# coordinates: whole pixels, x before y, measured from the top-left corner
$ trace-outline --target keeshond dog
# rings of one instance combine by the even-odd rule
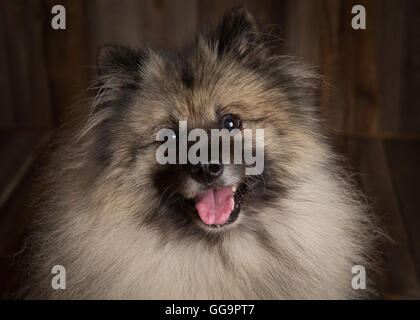
[[[217,28],[199,35],[186,49],[167,51],[150,48],[133,49],[123,46],[104,46],[98,56],[97,89],[91,112],[83,127],[62,137],[46,171],[35,230],[28,240],[32,254],[26,270],[27,280],[24,296],[28,298],[79,299],[348,299],[365,297],[373,287],[370,275],[374,267],[374,244],[378,233],[371,213],[331,147],[317,108],[316,89],[320,79],[298,60],[279,55],[268,45],[253,18],[245,8],[236,8],[225,15]],[[187,121],[189,129],[264,129],[264,171],[257,175],[245,175],[246,164],[158,164],[155,151],[163,143],[156,140],[157,132],[165,127],[178,131],[179,121]],[[353,265],[362,265],[367,271],[367,290],[357,290],[352,287]],[[66,288],[55,290],[51,285],[54,265],[62,265],[66,271]]]

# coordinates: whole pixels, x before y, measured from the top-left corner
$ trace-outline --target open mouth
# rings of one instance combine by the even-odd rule
[[[205,191],[200,194],[193,200],[189,200],[189,204],[194,208],[195,214],[197,214],[202,222],[207,226],[214,228],[219,228],[230,224],[237,220],[240,212],[242,200],[243,200],[244,191],[242,187],[237,188],[236,186],[228,186],[230,187],[216,188],[212,188]]]

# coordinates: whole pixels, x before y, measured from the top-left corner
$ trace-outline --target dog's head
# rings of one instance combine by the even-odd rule
[[[274,54],[267,46],[254,20],[246,10],[240,8],[229,12],[215,31],[198,37],[194,43],[182,51],[170,52],[151,49],[134,50],[121,46],[104,46],[99,55],[99,89],[92,118],[86,132],[93,132],[91,156],[102,177],[108,175],[114,178],[102,181],[112,181],[125,198],[133,202],[129,209],[142,208],[144,221],[157,226],[213,231],[228,230],[246,220],[241,217],[256,219],[265,207],[277,205],[280,197],[299,175],[299,162],[303,165],[313,126],[312,107],[313,103],[308,93],[313,85],[312,74],[299,67],[289,59]],[[243,137],[245,129],[253,129],[252,144],[243,145],[243,151],[262,152],[257,148],[256,129],[263,129],[263,170],[257,174],[247,175],[246,169],[257,164],[215,161],[192,163],[187,156],[187,162],[181,163],[180,158],[193,147],[192,141],[187,141],[186,149],[180,149],[180,121],[186,121],[187,134],[198,128],[209,134],[209,146],[213,141],[210,133],[212,129],[225,129],[225,134],[231,134],[230,142],[233,147],[235,135]],[[172,139],[177,147],[176,164],[162,164],[157,161],[157,153],[160,147]],[[173,133],[161,141],[157,138],[162,129],[171,129]],[[231,156],[236,148],[231,147]]]

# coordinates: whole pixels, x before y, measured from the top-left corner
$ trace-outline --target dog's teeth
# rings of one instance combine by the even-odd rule
[[[235,193],[237,189],[237,187],[235,186],[232,187],[232,192]]]
[[[231,210],[233,210],[235,205],[235,203],[234,199],[232,199],[231,206]]]

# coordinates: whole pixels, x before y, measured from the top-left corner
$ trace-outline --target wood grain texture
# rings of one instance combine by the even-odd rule
[[[413,140],[411,141],[387,141],[385,144],[386,150],[386,154],[395,187],[400,203],[403,218],[407,226],[408,234],[410,241],[411,248],[417,268],[417,275],[420,279],[420,236],[419,232],[420,220],[420,207],[419,203],[420,195],[420,171],[416,169],[420,161],[420,140]]]
[[[2,2],[0,6],[1,14],[1,31],[4,42],[2,42],[0,59],[5,68],[2,72],[2,82],[8,84],[0,90],[7,90],[4,103],[2,100],[2,109],[7,107],[7,121],[3,118],[3,127],[49,127],[51,120],[51,112],[50,95],[48,79],[44,56],[44,47],[43,22],[45,18],[45,13],[39,1],[28,2],[21,0]]]
[[[303,57],[305,61],[317,67],[326,81],[320,92],[323,112],[332,128],[347,135],[358,134],[367,134],[400,133],[409,134],[418,133],[420,129],[419,107],[415,96],[419,81],[420,49],[417,42],[420,37],[419,25],[420,13],[418,1],[369,0],[355,1],[317,0],[313,1],[297,0],[286,0],[287,22],[284,26],[286,41],[291,44],[291,52]],[[352,16],[351,9],[357,3],[365,6],[367,14],[367,30],[352,30],[351,25]]]
[[[376,56],[378,67],[378,82],[381,100],[379,128],[379,132],[401,132],[400,128],[401,118],[401,98],[404,75],[402,71],[405,36],[405,16],[407,8],[406,1],[383,0],[376,7],[380,18],[375,22],[377,27]]]
[[[89,13],[89,17],[95,17],[95,19],[89,19],[88,24],[90,48],[91,48],[91,63],[95,62],[97,52],[99,47],[104,44],[122,44],[134,47],[141,47],[145,44],[170,47],[179,46],[194,36],[195,30],[197,26],[197,1],[191,0],[153,0],[135,1],[125,0],[121,1],[111,0],[95,0],[88,2],[87,7]]]
[[[404,47],[402,72],[403,76],[403,84],[401,88],[402,104],[403,105],[395,107],[401,112],[400,127],[400,132],[420,132],[420,105],[418,97],[418,93],[420,81],[420,1],[414,0],[407,0],[405,13],[406,17],[405,23],[406,27],[405,31],[403,35],[405,44]]]
[[[44,22],[46,59],[51,95],[51,102],[53,106],[53,118],[55,125],[61,124],[64,120],[68,118],[70,112],[84,112],[84,110],[72,110],[78,107],[87,109],[87,106],[76,103],[85,98],[84,91],[88,87],[89,76],[92,70],[90,67],[88,59],[89,50],[86,26],[85,6],[86,2],[81,0],[65,0],[60,2],[66,9],[66,16],[67,30],[54,30],[51,26],[51,20],[53,16],[51,13],[51,9],[57,2],[53,0],[43,0],[44,12],[48,13]]]
[[[403,205],[414,204],[413,199],[401,199],[394,181],[395,168],[389,165],[389,155],[386,146],[389,142],[377,139],[360,139],[346,138],[341,145],[345,153],[349,158],[356,173],[357,179],[364,193],[371,203],[381,225],[392,241],[385,243],[382,249],[384,253],[384,271],[378,285],[385,298],[415,298],[420,299],[420,278],[418,274],[418,268],[412,246],[412,239],[408,232],[410,227],[403,215]],[[398,140],[394,143],[399,146],[405,146],[405,141]],[[406,169],[413,170],[413,163]],[[404,180],[402,186],[408,187]]]
[[[343,82],[343,96],[340,98],[348,103],[347,113],[343,131],[351,133],[360,132],[377,132],[378,128],[378,119],[381,102],[378,90],[378,77],[377,73],[378,67],[375,54],[376,40],[376,33],[380,32],[372,22],[377,20],[377,2],[367,0],[365,1],[344,2],[343,11],[344,20],[341,25],[345,39],[341,43],[341,61],[345,66],[345,71],[341,75]],[[351,10],[354,4],[362,4],[366,9],[366,13],[367,25],[366,30],[354,30],[351,26],[351,20],[353,16]]]
[[[2,70],[2,74],[0,77],[0,95],[2,98],[2,106],[0,109],[0,127],[11,127],[14,125],[13,106],[14,106],[13,99],[11,83],[9,77],[11,69],[11,65],[9,65],[9,56],[10,52],[6,43],[7,36],[6,31],[7,33],[6,16],[7,14],[4,2],[0,2],[0,43],[5,44],[0,47],[0,70]]]

